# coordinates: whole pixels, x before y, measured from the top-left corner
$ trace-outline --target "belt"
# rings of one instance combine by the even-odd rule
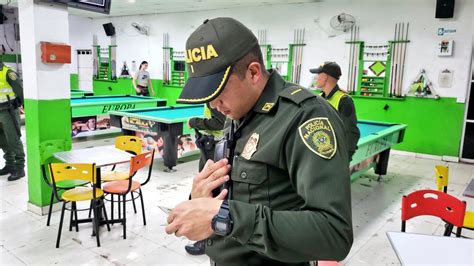
[[[8,104],[8,99],[6,96],[5,98],[1,97],[0,98],[0,104]],[[10,96],[10,101],[14,100],[16,97],[17,96],[12,96],[11,98]]]
[[[8,92],[6,93],[10,92],[13,92],[13,89],[11,88],[0,88],[0,92]]]

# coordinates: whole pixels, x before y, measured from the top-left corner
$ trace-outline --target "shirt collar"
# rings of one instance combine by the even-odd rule
[[[276,71],[270,69],[270,76],[258,100],[253,109],[254,112],[261,113],[270,113],[274,108],[277,104],[279,96],[278,94],[283,87],[284,87],[285,81]]]
[[[330,91],[330,93],[326,96],[324,92],[322,92],[321,96],[325,98],[326,99],[330,99],[335,93],[335,92],[339,90],[339,87],[337,83],[334,88]]]

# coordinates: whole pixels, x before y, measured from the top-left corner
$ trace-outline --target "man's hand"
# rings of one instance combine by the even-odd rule
[[[174,234],[178,237],[184,236],[190,240],[196,241],[205,239],[212,235],[213,231],[211,227],[212,218],[217,214],[225,196],[220,195],[215,198],[202,198],[190,200],[181,203],[176,206],[169,215],[167,220],[168,225],[165,229],[167,234]]]
[[[230,179],[228,174],[231,168],[227,159],[223,159],[215,163],[211,160],[207,161],[202,171],[194,177],[191,195],[191,198],[194,199],[205,197],[206,198],[212,198],[212,191],[216,188],[220,186]],[[218,197],[224,194],[224,198],[227,193],[227,190],[222,190],[220,195]]]
[[[190,119],[187,120],[187,125],[188,129],[191,129],[190,123]]]

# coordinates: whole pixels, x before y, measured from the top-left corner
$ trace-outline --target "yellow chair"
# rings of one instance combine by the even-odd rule
[[[39,146],[40,154],[40,158],[42,174],[44,180],[46,184],[51,187],[51,191],[47,222],[47,226],[49,226],[51,217],[53,202],[54,204],[54,192],[52,188],[51,180],[46,170],[48,165],[54,158],[54,153],[63,151],[69,148],[66,141],[62,139],[55,140],[50,140],[41,142]],[[68,190],[74,188],[78,186],[83,186],[88,184],[88,181],[78,180],[64,180],[66,181],[57,182],[56,186],[58,190]]]
[[[449,181],[449,168],[445,166],[441,165],[436,165],[435,168],[435,174],[437,189],[442,192],[447,193],[447,189]],[[469,229],[470,230],[474,230],[474,212],[466,211],[464,217],[463,228]]]
[[[57,239],[56,248],[59,248],[60,241],[65,209],[71,210],[70,231],[73,221],[73,213],[75,217],[76,232],[78,229],[78,224],[77,207],[76,203],[82,201],[91,201],[91,203],[94,214],[92,221],[94,230],[96,235],[97,246],[100,247],[99,232],[99,214],[101,210],[103,210],[108,230],[111,231],[107,220],[107,216],[102,199],[101,198],[104,194],[103,190],[97,187],[96,172],[96,168],[95,164],[78,164],[56,163],[50,163],[49,167],[52,181],[53,191],[57,199],[63,202],[61,213]],[[89,182],[92,187],[77,187],[64,191],[61,196],[59,196],[57,183],[68,180],[80,180]],[[71,208],[66,208],[66,203],[71,203]]]
[[[115,139],[115,148],[131,153],[135,155],[141,154],[142,150],[141,139],[137,137],[133,136],[120,136]],[[129,178],[129,173],[126,171],[115,171],[115,164],[111,171],[103,172],[101,174],[101,182],[107,182],[121,180],[125,180]]]
[[[447,188],[449,181],[449,168],[445,166],[441,165],[437,165],[435,166],[435,170],[436,182],[438,191],[441,191],[447,193]]]

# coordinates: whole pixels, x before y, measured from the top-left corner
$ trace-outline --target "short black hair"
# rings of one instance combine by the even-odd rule
[[[241,81],[245,78],[245,74],[247,70],[249,65],[254,62],[258,62],[261,66],[261,70],[264,75],[268,75],[269,74],[265,67],[265,65],[263,61],[263,58],[260,46],[257,44],[244,56],[236,62],[233,66],[233,72],[231,72],[236,74]]]

